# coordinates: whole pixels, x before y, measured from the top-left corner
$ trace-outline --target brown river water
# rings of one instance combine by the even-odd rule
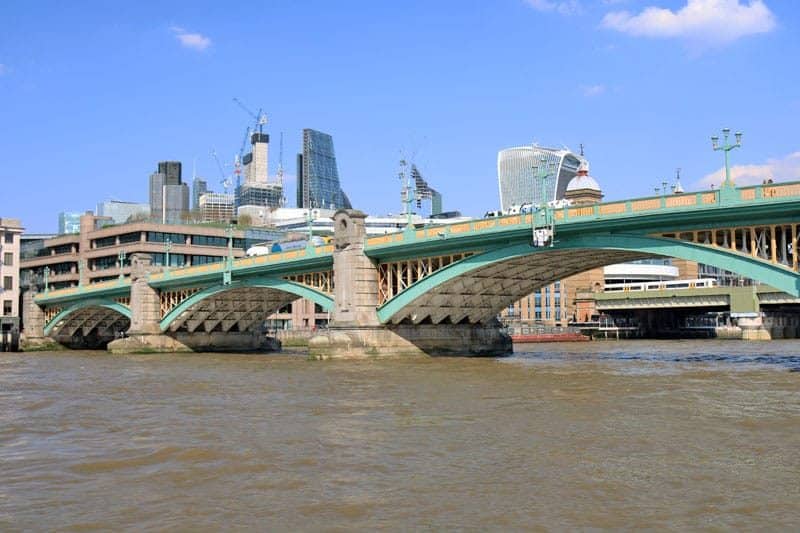
[[[262,355],[211,354],[111,356],[99,351],[0,355],[0,530],[249,530],[312,531],[441,529],[484,530],[642,529],[799,530],[800,518],[800,340],[757,343],[704,341],[614,341],[520,346],[515,356],[501,359],[440,358],[310,362],[302,354]]]

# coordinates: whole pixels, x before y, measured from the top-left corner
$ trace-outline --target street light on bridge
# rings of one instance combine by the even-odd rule
[[[539,201],[531,215],[533,232],[533,246],[544,246],[548,243],[552,247],[554,238],[554,219],[546,197],[547,193],[547,178],[551,175],[555,165],[544,156],[540,156],[537,168],[537,176],[539,188]],[[544,229],[537,229],[537,216],[540,217]]]
[[[722,133],[724,138],[722,146],[719,143],[719,136],[713,136],[711,138],[713,151],[724,151],[725,167],[725,179],[724,186],[731,187],[734,185],[731,179],[730,172],[730,168],[728,152],[736,148],[741,147],[742,132],[735,132],[735,144],[729,144],[728,139],[731,131],[730,128],[723,128]]]

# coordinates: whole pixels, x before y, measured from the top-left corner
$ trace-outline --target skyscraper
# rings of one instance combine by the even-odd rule
[[[80,232],[80,217],[82,213],[78,212],[60,212],[58,216],[58,235],[78,233]]]
[[[552,149],[533,145],[506,149],[499,152],[497,165],[501,210],[505,211],[512,207],[527,204],[537,204],[563,198],[568,184],[577,174],[582,158],[566,149]],[[545,174],[543,189],[540,175]]]
[[[430,200],[430,215],[437,215],[442,213],[442,195],[428,184],[415,164],[411,165],[411,177],[415,183],[417,209],[422,209],[422,204],[423,200]]]
[[[245,183],[247,185],[257,183],[267,183],[268,179],[268,157],[269,135],[264,133],[253,133],[250,138],[251,142],[251,151],[243,156],[242,163],[244,167]]]
[[[182,177],[182,164],[178,161],[162,161],[158,163],[158,173],[165,175],[165,184],[170,185],[177,185],[182,183],[181,179]]]
[[[208,190],[207,180],[198,177],[194,177],[192,185],[192,210],[198,210],[200,206],[200,197],[207,192],[212,192]]]
[[[283,183],[270,183],[268,179],[268,150],[269,136],[264,133],[252,133],[251,138],[251,151],[243,156],[243,160],[245,180],[242,184],[237,186],[235,190],[235,204],[236,208],[244,206],[270,207],[274,208],[281,207],[283,203]]]
[[[108,200],[103,202],[98,203],[96,209],[96,215],[100,217],[111,217],[114,224],[120,224],[125,223],[132,219],[141,220],[146,220],[150,214],[150,205],[146,203],[138,203],[113,200]]]
[[[189,186],[181,181],[181,163],[176,161],[163,161],[158,163],[158,171],[150,175],[149,192],[150,213],[152,218],[163,223],[179,223],[184,215],[189,209]]]
[[[332,137],[328,134],[311,129],[303,129],[303,153],[298,155],[298,190],[297,194],[298,208],[324,208],[329,209],[352,208],[351,204],[347,196],[341,188],[339,178]]]

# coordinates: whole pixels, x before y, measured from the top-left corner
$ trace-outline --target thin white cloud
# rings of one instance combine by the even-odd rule
[[[726,44],[748,35],[770,32],[776,27],[776,18],[762,0],[687,0],[687,5],[675,11],[658,7],[648,7],[638,14],[632,14],[627,11],[617,11],[606,14],[602,21],[604,27],[634,36],[683,39],[691,42],[716,46]]]
[[[183,47],[199,51],[202,51],[208,48],[211,44],[211,39],[199,33],[193,33],[189,32],[183,28],[175,26],[169,28]]]
[[[800,180],[800,151],[796,151],[781,158],[768,159],[766,163],[760,164],[737,165],[731,166],[731,177],[737,186],[760,184],[769,179],[776,181],[791,181]],[[725,169],[723,167],[705,176],[695,184],[700,188],[708,188],[712,185],[716,188],[725,180]]]
[[[602,94],[606,91],[606,87],[601,84],[594,84],[596,85],[584,86],[583,89],[583,93],[585,97],[593,97],[598,96]]]
[[[570,15],[582,13],[582,6],[579,0],[526,0],[526,3],[536,10],[544,12],[555,12],[564,15]]]

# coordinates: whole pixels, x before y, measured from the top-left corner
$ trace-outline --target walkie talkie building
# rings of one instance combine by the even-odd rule
[[[499,152],[497,165],[501,210],[506,213],[510,208],[526,204],[537,205],[543,201],[547,202],[563,198],[569,181],[576,176],[581,162],[581,157],[565,149],[546,148],[533,145],[506,149]],[[540,172],[545,174],[544,187],[544,198],[542,198],[542,184],[540,180]]]

